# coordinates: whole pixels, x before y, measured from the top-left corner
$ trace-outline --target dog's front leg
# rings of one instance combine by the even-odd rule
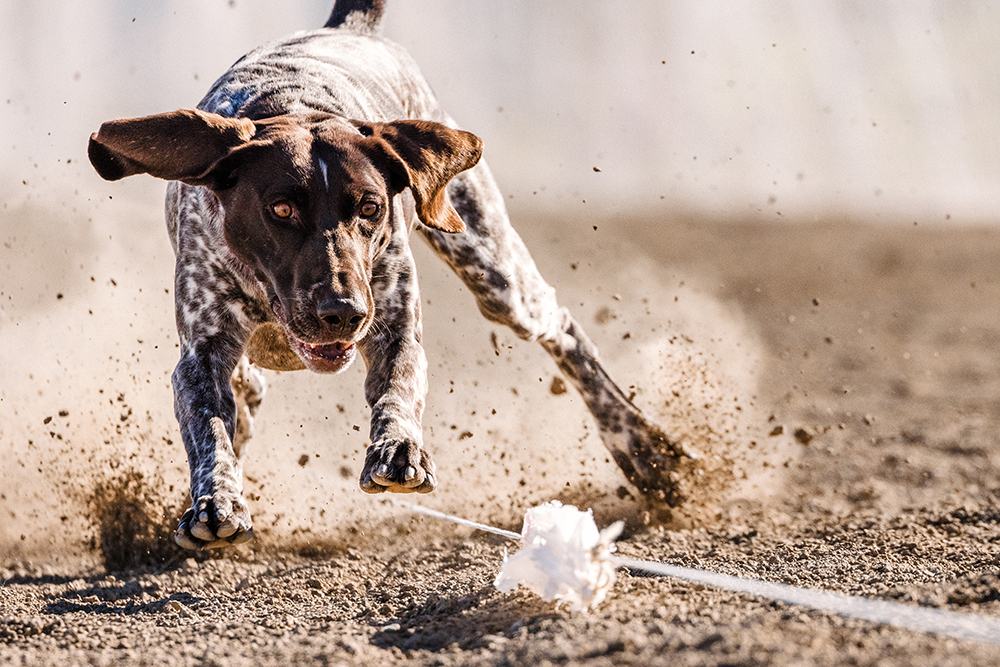
[[[361,488],[367,492],[428,493],[437,485],[435,464],[422,446],[421,420],[427,388],[427,362],[421,343],[421,329],[419,297],[414,263],[405,238],[398,235],[382,260],[374,266],[372,286],[376,309],[376,322],[371,332],[358,346],[367,364],[365,395],[372,410],[370,438],[360,482]]]
[[[191,483],[191,505],[180,520],[174,539],[180,546],[191,549],[214,548],[247,541],[253,536],[250,510],[242,494],[241,441],[237,434],[237,405],[232,386],[234,372],[253,329],[265,316],[259,299],[250,298],[227,261],[216,249],[222,241],[211,236],[222,224],[212,216],[218,212],[206,191],[174,183],[168,187],[168,222],[177,255],[175,282],[175,306],[181,356],[173,374],[174,408],[188,460]],[[240,387],[241,392],[252,402],[262,393],[262,387]]]
[[[249,508],[242,494],[242,465],[233,445],[236,428],[236,404],[230,380],[242,349],[231,341],[205,340],[186,349],[173,374],[175,409],[187,455],[191,478],[191,506],[182,517],[174,538],[180,546],[191,549],[214,548],[248,541],[253,535]]]

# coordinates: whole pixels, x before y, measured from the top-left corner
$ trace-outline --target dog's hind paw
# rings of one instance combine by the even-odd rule
[[[627,412],[625,417],[615,422],[614,428],[601,428],[601,436],[616,462],[630,482],[649,500],[675,507],[684,500],[684,494],[679,484],[680,477],[676,471],[685,462],[693,462],[699,459],[698,453],[683,444],[681,440],[648,421],[639,411]]]
[[[175,542],[181,547],[194,550],[219,548],[247,542],[254,537],[249,509],[242,497],[232,498],[214,498],[210,496],[202,496],[195,500],[192,506],[183,515],[174,536]]]
[[[402,439],[384,441],[368,446],[364,468],[361,475],[360,485],[363,490],[369,493],[393,492],[398,493],[429,493],[437,486],[436,467],[429,455],[417,444],[408,440]]]

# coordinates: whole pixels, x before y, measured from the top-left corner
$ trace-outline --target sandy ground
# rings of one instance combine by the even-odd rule
[[[594,338],[615,375],[657,419],[684,431],[707,463],[704,472],[690,471],[688,503],[669,514],[647,511],[606,456],[578,397],[553,387],[554,367],[541,351],[484,322],[456,281],[423,249],[420,264],[432,384],[424,432],[441,469],[442,487],[421,501],[432,507],[517,530],[525,508],[554,497],[594,509],[599,525],[626,518],[623,555],[930,607],[1000,616],[1000,367],[999,230],[898,225],[872,227],[843,220],[773,226],[702,220],[671,214],[595,219],[582,208],[558,220],[521,213],[519,226],[545,273]],[[459,665],[587,664],[598,665],[999,664],[1000,648],[889,628],[672,580],[623,573],[605,604],[585,615],[544,603],[529,593],[500,594],[491,586],[508,543],[497,537],[415,516],[360,493],[356,485],[368,422],[357,369],[335,379],[296,374],[273,375],[246,466],[257,539],[248,546],[213,555],[178,553],[167,540],[186,494],[183,452],[171,417],[168,377],[175,359],[170,298],[172,262],[155,206],[131,205],[118,197],[58,208],[26,203],[0,211],[3,333],[0,442],[0,665],[151,664],[206,665],[372,664]]]

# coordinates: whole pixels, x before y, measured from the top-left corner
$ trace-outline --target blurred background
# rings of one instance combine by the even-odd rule
[[[532,206],[559,209],[583,202],[603,210],[660,209],[661,202],[717,216],[806,219],[845,211],[857,217],[980,220],[996,216],[1000,190],[1000,7],[985,1],[794,2],[777,0],[749,3],[656,0],[611,2],[403,0],[389,3],[383,32],[410,50],[454,118],[486,139],[487,155],[503,187],[517,199],[533,197]],[[5,201],[43,191],[65,194],[67,179],[93,181],[82,160],[87,136],[105,119],[148,114],[196,104],[215,77],[246,51],[264,41],[324,23],[331,0],[162,0],[157,2],[8,0],[0,4],[0,116],[5,138],[0,153]]]
[[[741,403],[741,420],[755,420],[752,403],[802,398],[809,393],[807,412],[848,421],[871,409],[860,378],[877,347],[866,337],[881,324],[893,345],[940,344],[911,306],[931,291],[914,296],[911,277],[938,254],[941,237],[926,237],[923,256],[888,245],[876,230],[994,225],[1000,205],[1000,8],[989,2],[877,2],[547,1],[389,0],[383,34],[409,49],[452,117],[485,140],[485,155],[540,266],[639,401],[702,393],[696,413],[668,415],[688,427],[744,445],[746,423],[730,429],[708,406]],[[0,527],[0,558],[78,545],[94,532],[93,484],[125,469],[141,472],[172,527],[187,490],[186,463],[173,417],[169,375],[177,358],[172,306],[173,257],[162,223],[163,183],[146,177],[105,184],[86,159],[87,138],[106,120],[193,107],[228,65],[263,41],[323,25],[332,0],[78,0],[1,0],[0,5]],[[543,352],[486,323],[458,282],[417,243],[431,379],[425,430],[444,482],[427,503],[482,520],[513,521],[524,506],[571,490],[589,502],[602,493],[614,499],[623,479],[607,457],[577,396],[549,391],[555,370]],[[362,532],[387,510],[356,489],[369,418],[361,392],[363,368],[336,378],[274,373],[246,469],[258,535],[329,535],[346,521]],[[907,397],[955,396],[955,387],[935,384],[952,359],[903,347],[893,358],[892,383]],[[981,394],[993,358],[986,354],[967,369],[969,400]],[[869,276],[904,276],[895,302],[865,283]],[[758,393],[756,371],[765,349],[780,380]],[[988,273],[956,280],[981,292],[997,282]],[[789,240],[781,231],[815,224],[829,231]],[[948,271],[967,265],[966,245],[946,253]],[[939,320],[961,341],[968,330],[944,310]],[[800,377],[805,367],[824,383],[821,397]],[[833,417],[847,399],[858,402],[855,416]],[[835,367],[813,353],[818,348],[841,356]],[[751,426],[773,430],[763,417]]]

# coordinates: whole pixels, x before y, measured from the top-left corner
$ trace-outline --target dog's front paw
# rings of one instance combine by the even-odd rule
[[[371,445],[367,450],[365,463],[360,482],[361,488],[368,493],[379,493],[387,491],[398,493],[429,493],[437,486],[436,467],[429,455],[416,443],[405,439],[384,441]]]
[[[175,534],[175,542],[183,548],[198,550],[223,547],[248,542],[253,536],[253,532],[249,507],[241,496],[227,496],[220,493],[213,496],[202,496],[194,500],[192,507],[185,512],[181,519]]]

